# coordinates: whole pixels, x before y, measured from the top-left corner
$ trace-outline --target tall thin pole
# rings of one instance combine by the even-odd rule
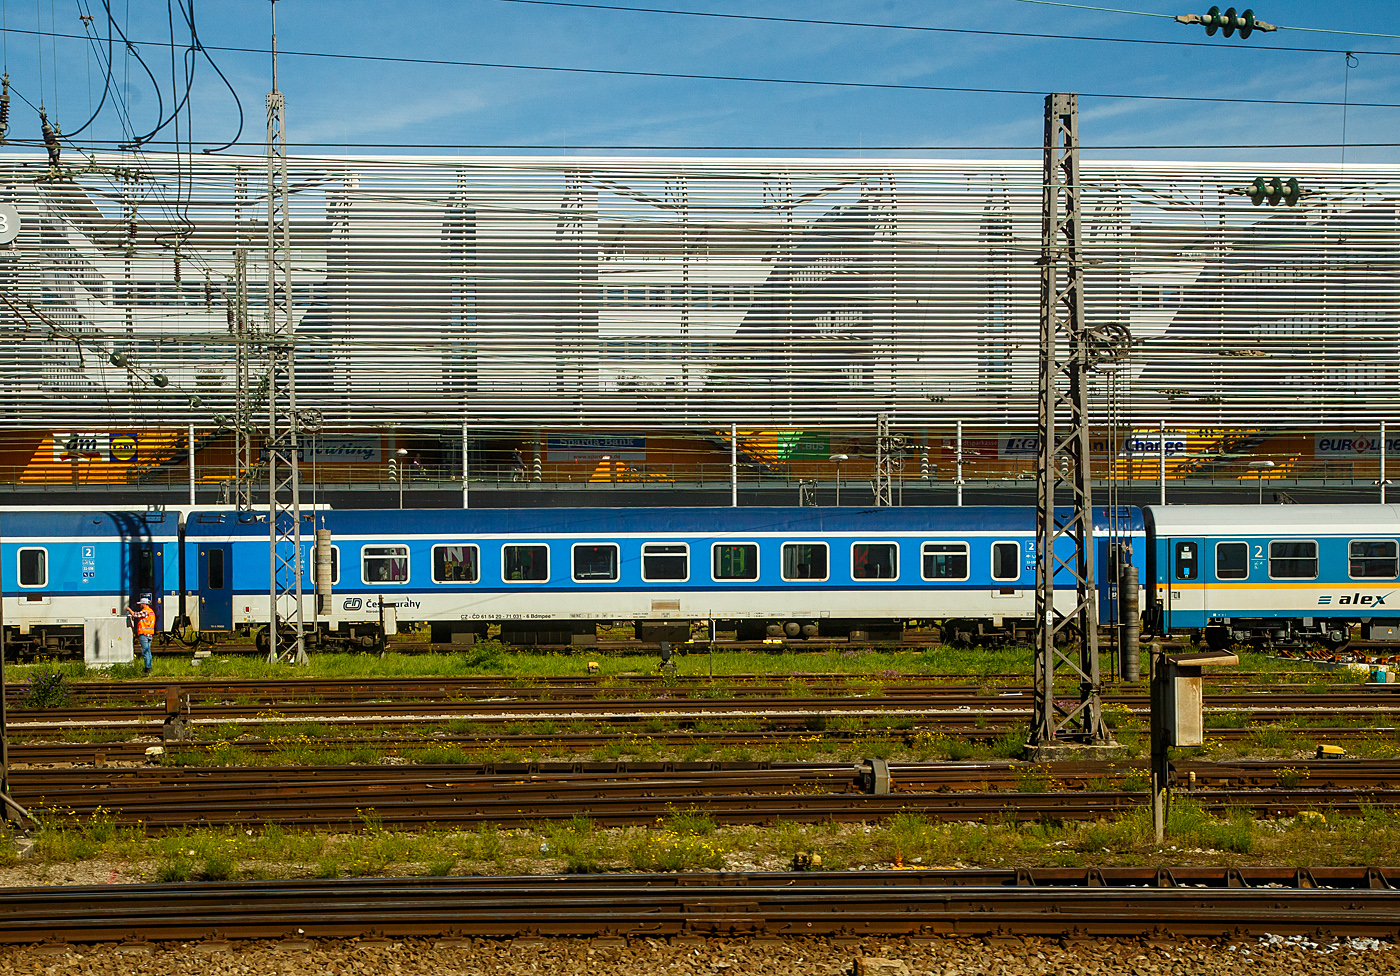
[[[268,479],[270,584],[268,661],[277,661],[284,653],[279,641],[279,625],[284,619],[290,628],[291,646],[285,653],[296,664],[307,663],[303,625],[303,570],[300,505],[299,438],[301,423],[296,400],[295,359],[295,323],[292,306],[290,242],[290,199],[284,119],[285,101],[277,86],[275,0],[272,4],[272,88],[267,97],[267,279],[265,320],[267,376],[267,429],[265,437]]]
[[[0,792],[5,798],[10,796],[7,711],[6,700],[7,689],[5,673],[5,648],[3,606],[3,567],[0,565]],[[9,823],[11,818],[9,804],[4,800],[0,800],[0,822]]]
[[[731,507],[738,507],[737,460],[737,424],[731,424]]]
[[[462,506],[464,510],[469,508],[469,436],[468,424],[464,422],[462,426]]]
[[[1102,711],[1091,487],[1088,399],[1089,373],[1095,362],[1090,333],[1086,326],[1082,237],[1082,189],[1079,166],[1077,95],[1060,93],[1046,96],[1040,301],[1039,406],[1035,570],[1036,654],[1033,717],[1028,746],[1032,757],[1048,753],[1069,741],[1079,745],[1106,745],[1112,741]],[[1077,700],[1055,695],[1056,675],[1062,670],[1077,694]]]
[[[1165,420],[1159,420],[1159,441],[1158,445],[1159,463],[1159,505],[1166,506],[1166,457],[1165,434]]]
[[[1386,422],[1380,421],[1380,438],[1379,451],[1380,465],[1379,470],[1380,504],[1386,504],[1386,458],[1387,454],[1386,437]]]
[[[963,506],[963,488],[964,484],[963,471],[963,425],[960,419],[956,425],[956,480],[957,502],[958,507]]]
[[[189,502],[190,507],[196,506],[196,480],[195,457],[195,426],[191,423],[188,427],[187,439],[188,447]]]

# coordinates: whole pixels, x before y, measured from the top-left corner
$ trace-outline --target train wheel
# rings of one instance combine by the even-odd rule
[[[972,621],[963,619],[947,620],[941,629],[941,638],[946,645],[956,648],[963,649],[973,647],[976,636],[976,627]]]
[[[1233,640],[1228,629],[1224,628],[1208,627],[1203,633],[1204,641],[1212,651],[1224,651],[1233,645]]]
[[[257,650],[262,653],[268,653],[270,646],[270,637],[268,628],[264,626],[257,629],[254,635],[254,645]]]

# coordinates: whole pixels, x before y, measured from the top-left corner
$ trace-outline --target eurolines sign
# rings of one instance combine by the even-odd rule
[[[1377,431],[1353,431],[1351,432],[1323,432],[1314,435],[1314,457],[1325,458],[1343,458],[1378,457],[1380,453],[1381,440]],[[1400,436],[1394,437],[1387,435],[1385,442],[1386,456],[1396,456],[1400,449]]]

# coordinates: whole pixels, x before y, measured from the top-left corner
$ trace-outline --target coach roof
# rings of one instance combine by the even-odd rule
[[[1276,536],[1400,534],[1400,505],[1247,505],[1152,506],[1147,510],[1158,536],[1204,536],[1221,537],[1231,535]]]

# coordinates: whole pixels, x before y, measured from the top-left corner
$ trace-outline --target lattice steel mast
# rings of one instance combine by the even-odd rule
[[[877,415],[876,428],[876,448],[875,469],[872,484],[874,503],[877,507],[890,507],[893,503],[893,465],[892,454],[894,442],[890,432],[889,415],[881,412]]]
[[[267,423],[264,442],[267,457],[270,548],[270,609],[268,659],[273,662],[283,656],[300,665],[307,662],[303,630],[302,586],[303,582],[298,444],[298,421],[295,390],[295,331],[292,310],[289,198],[283,94],[277,89],[275,13],[276,0],[272,0],[272,88],[267,97],[267,302],[265,312]],[[286,628],[290,646],[283,650],[281,628]]]
[[[1099,665],[1097,593],[1094,574],[1088,397],[1088,376],[1093,360],[1091,336],[1085,324],[1081,207],[1076,94],[1053,94],[1046,97],[1043,188],[1036,549],[1036,659],[1034,715],[1028,743],[1033,750],[1070,742],[1082,745],[1107,745],[1112,741],[1103,719]],[[1077,701],[1055,698],[1056,671],[1078,681]],[[1074,586],[1071,606],[1065,610],[1055,607],[1055,575]],[[1057,502],[1067,503],[1063,512],[1056,511]]]

